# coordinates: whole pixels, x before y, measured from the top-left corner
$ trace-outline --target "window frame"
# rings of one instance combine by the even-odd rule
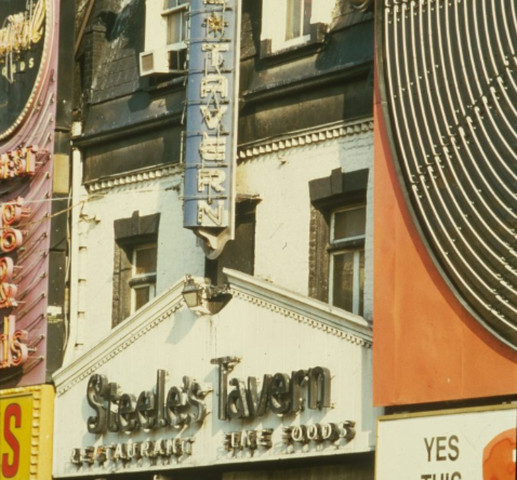
[[[309,13],[309,20],[308,25],[305,25],[306,11],[306,0],[286,0],[285,20],[284,37],[282,48],[289,48],[301,44],[306,43],[310,40],[310,36],[312,9],[312,1],[308,3],[311,10]],[[289,17],[291,6],[293,2],[298,2],[300,4],[300,20],[298,26],[300,30],[300,34],[299,35],[288,38],[289,32],[295,29],[294,25],[289,26]]]
[[[156,295],[157,260],[158,246],[156,242],[151,243],[140,243],[133,245],[131,255],[132,259],[131,260],[132,273],[131,278],[128,283],[131,289],[130,300],[130,314],[134,313],[144,305],[153,299]],[[137,263],[137,256],[138,252],[147,249],[151,249],[151,248],[155,250],[155,272],[136,273]],[[144,288],[148,288],[148,301],[137,307],[137,300],[136,291]]]
[[[190,20],[188,14],[190,10],[190,2],[186,0],[145,0],[145,18],[144,49],[139,54],[140,76],[144,77],[157,75],[182,76],[186,74],[188,59],[188,41],[190,34]],[[176,22],[181,29],[179,36],[175,39]],[[179,15],[179,20],[175,19]]]
[[[308,30],[304,32],[305,17],[304,12],[306,7],[305,0],[294,0],[302,2],[302,14],[300,17],[300,22],[301,26],[300,35],[293,38],[287,39],[288,21],[288,11],[289,7],[288,2],[275,0],[263,0],[262,7],[262,24],[260,54],[260,58],[267,58],[295,50],[303,50],[307,47],[314,46],[314,48],[324,42],[325,36],[332,17],[332,8],[329,7],[328,0],[310,0],[310,12]]]
[[[175,51],[185,49],[187,48],[187,43],[189,36],[189,21],[188,16],[189,6],[189,2],[185,0],[177,0],[176,6],[162,9],[161,15],[165,23],[165,49],[168,51]],[[182,30],[179,36],[180,40],[170,44],[168,40],[169,36],[169,16],[177,14],[182,16],[180,23]]]
[[[308,292],[309,296],[330,304],[329,300],[333,294],[329,292],[331,287],[330,283],[331,253],[339,250],[360,248],[364,248],[364,276],[362,310],[361,316],[371,315],[371,306],[369,302],[371,290],[371,256],[369,242],[371,231],[370,203],[371,199],[367,196],[370,172],[370,168],[364,168],[344,173],[341,167],[332,170],[329,176],[315,179],[309,181],[309,189],[311,205],[310,209],[309,242],[309,261]],[[331,234],[332,213],[358,207],[365,206],[365,230],[364,237],[356,236],[330,244]]]
[[[254,275],[255,253],[256,217],[256,210],[257,206],[260,201],[260,197],[249,197],[237,195],[236,202],[235,227],[235,237],[232,241],[228,242],[220,256],[215,259],[205,258],[205,277],[210,278],[213,285],[221,285],[227,283],[227,279],[223,272],[223,268],[230,268],[250,275]]]
[[[154,297],[157,291],[157,273],[134,275],[134,266],[135,250],[151,244],[156,245],[156,271],[159,267],[159,247],[158,236],[160,220],[160,213],[141,216],[139,211],[134,211],[131,217],[115,219],[114,224],[114,254],[112,312],[112,327],[115,327],[134,313],[134,288],[154,280]]]
[[[365,259],[366,219],[367,210],[365,202],[349,204],[332,209],[330,213],[330,221],[328,247],[327,247],[329,259],[329,270],[328,303],[334,306],[338,306],[334,294],[335,279],[334,278],[334,267],[335,257],[347,253],[353,253],[352,288],[352,307],[346,310],[359,315],[363,315],[364,309],[364,281]],[[363,233],[358,235],[336,239],[335,232],[336,215],[343,212],[356,210],[363,209],[364,213]],[[362,270],[361,267],[361,255],[362,257]]]

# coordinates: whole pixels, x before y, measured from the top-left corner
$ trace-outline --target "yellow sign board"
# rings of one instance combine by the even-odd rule
[[[52,386],[44,385],[44,386],[9,389],[0,391],[0,480],[51,480],[53,410],[54,393]]]

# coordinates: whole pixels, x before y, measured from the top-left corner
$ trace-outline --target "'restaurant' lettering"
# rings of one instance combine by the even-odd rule
[[[96,462],[100,465],[111,463],[136,461],[146,458],[154,459],[161,458],[179,458],[185,456],[191,456],[193,448],[194,438],[187,437],[185,438],[167,438],[137,442],[119,443],[107,445],[101,445],[97,447],[90,446],[85,448],[73,448],[70,457],[70,462],[75,465],[79,466],[84,464],[88,465],[92,465]]]

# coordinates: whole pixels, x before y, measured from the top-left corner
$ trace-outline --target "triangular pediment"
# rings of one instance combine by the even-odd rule
[[[158,469],[232,463],[252,460],[267,461],[285,457],[346,454],[373,450],[375,413],[371,401],[371,326],[362,318],[240,272],[225,269],[231,300],[217,314],[201,315],[189,310],[183,299],[184,280],[180,281],[113,330],[107,337],[54,375],[56,387],[56,442],[55,478],[103,474],[106,468],[137,472],[146,467]],[[139,461],[122,460],[133,447],[143,449]],[[125,431],[128,419],[137,423]],[[174,450],[181,443],[186,450]],[[156,463],[155,458],[162,458],[163,463]]]
[[[319,301],[296,293],[271,283],[234,270],[225,269],[233,298],[223,310],[212,317],[221,318],[232,316],[233,304],[243,302],[249,304],[249,308],[273,313],[289,322],[296,322],[312,329],[322,335],[331,335],[370,349],[372,340],[371,327],[368,322],[361,317]],[[92,374],[102,366],[114,361],[119,354],[131,348],[163,322],[174,322],[174,317],[179,311],[188,310],[182,296],[185,279],[181,279],[165,292],[111,331],[109,335],[82,355],[55,373],[54,378],[58,394],[62,393],[79,381]],[[195,313],[186,312],[195,322],[198,318]],[[235,319],[237,328],[239,319]]]

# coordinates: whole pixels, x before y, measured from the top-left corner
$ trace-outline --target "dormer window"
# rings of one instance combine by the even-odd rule
[[[166,21],[166,43],[168,49],[177,49],[186,48],[186,41],[188,37],[188,18],[187,14],[188,8],[188,1],[184,0],[164,0],[164,6],[162,14]]]
[[[322,43],[328,26],[331,20],[333,3],[326,0],[263,0],[261,43],[261,56],[265,57],[308,45]]]
[[[187,67],[187,44],[189,33],[189,22],[188,18],[189,6],[189,0],[146,0],[145,45],[145,51],[140,54],[140,75],[145,76],[163,74],[185,74]]]
[[[305,41],[309,39],[311,18],[311,8],[312,0],[286,0],[287,2],[285,38],[286,42],[304,37]]]

